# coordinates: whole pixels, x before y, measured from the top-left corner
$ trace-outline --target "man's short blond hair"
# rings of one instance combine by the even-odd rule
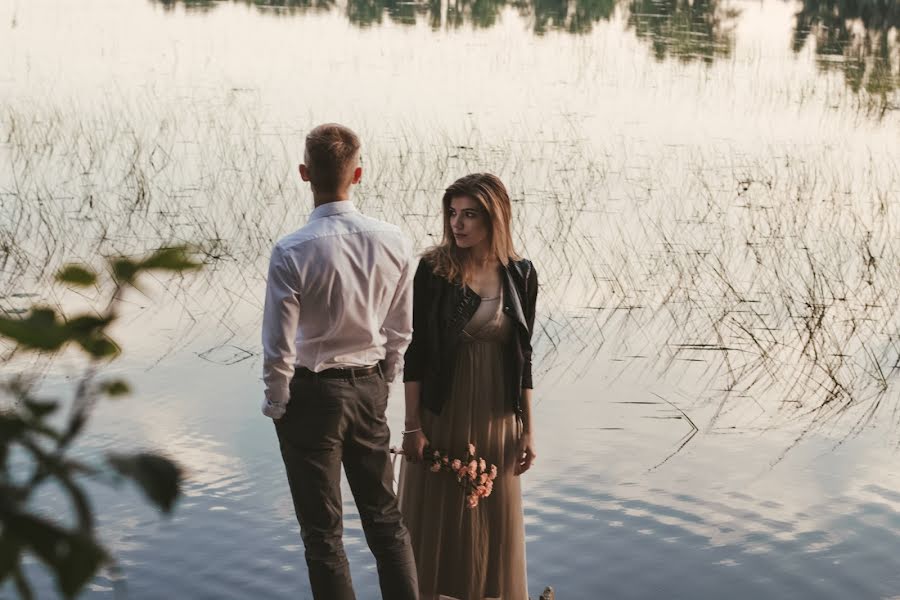
[[[350,180],[360,148],[359,138],[352,130],[342,125],[334,123],[328,123],[317,126],[307,135],[305,145],[305,161],[313,188],[320,193],[335,193]]]

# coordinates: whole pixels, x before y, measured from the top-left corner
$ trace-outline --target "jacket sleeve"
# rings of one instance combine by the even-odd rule
[[[527,279],[526,288],[527,299],[525,309],[525,314],[528,331],[528,344],[524,354],[524,361],[521,387],[524,388],[533,389],[532,370],[532,351],[531,340],[533,336],[538,288],[538,279],[536,271],[533,264],[529,263],[529,271]]]
[[[403,381],[422,381],[424,377],[425,366],[428,350],[428,337],[430,333],[427,326],[427,317],[431,302],[430,280],[432,276],[431,267],[421,258],[413,280],[413,327],[412,338],[404,356],[404,366]]]

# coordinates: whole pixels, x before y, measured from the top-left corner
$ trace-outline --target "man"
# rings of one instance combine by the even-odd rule
[[[306,225],[275,244],[269,267],[263,323],[265,401],[262,412],[273,419],[304,544],[312,592],[316,600],[351,600],[355,598],[343,545],[340,473],[342,463],[359,511],[368,546],[376,558],[382,597],[391,600],[418,598],[414,559],[393,489],[393,476],[385,411],[389,383],[402,366],[402,356],[411,338],[412,286],[411,244],[397,227],[362,215],[350,201],[350,188],[361,180],[358,137],[349,129],[333,123],[314,128],[306,138],[304,164],[299,165],[301,180],[310,183],[315,206]]]

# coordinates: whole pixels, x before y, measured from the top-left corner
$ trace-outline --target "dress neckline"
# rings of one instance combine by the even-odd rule
[[[467,294],[468,293],[478,297],[482,301],[489,301],[501,299],[503,295],[503,288],[502,283],[496,294],[493,296],[486,297],[479,294],[466,284],[464,288]]]

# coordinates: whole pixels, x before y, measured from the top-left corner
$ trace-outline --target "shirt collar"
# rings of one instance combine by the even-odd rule
[[[309,221],[312,221],[321,218],[333,216],[350,212],[358,212],[352,201],[348,200],[343,200],[341,201],[336,201],[324,204],[317,207],[313,210],[309,217]]]

